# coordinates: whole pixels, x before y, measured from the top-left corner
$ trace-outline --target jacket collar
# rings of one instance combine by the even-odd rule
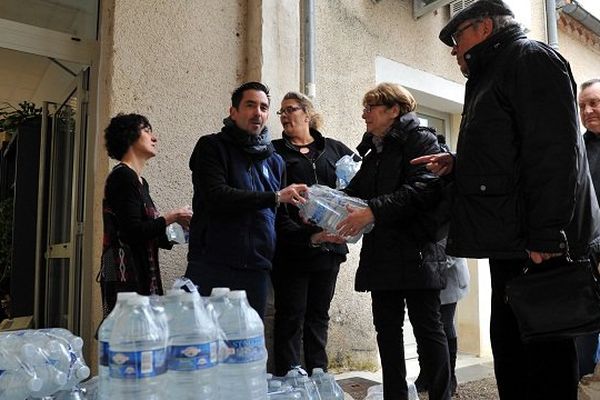
[[[402,145],[407,139],[409,132],[419,127],[420,123],[416,113],[412,112],[409,112],[398,118],[392,125],[389,131],[383,138],[383,146],[384,150],[387,146],[394,145]],[[376,139],[373,135],[367,132],[363,136],[361,143],[357,146],[357,150],[360,155],[364,157],[369,150],[376,151],[376,146],[374,142]]]
[[[315,142],[317,150],[320,152],[324,150],[325,146],[325,139],[321,133],[317,129],[310,128],[310,134],[313,138]],[[292,142],[289,136],[282,132],[282,137],[287,147],[296,151],[298,151]]]
[[[595,141],[600,141],[600,134],[597,134],[587,130],[584,135],[584,140],[586,144]]]
[[[479,73],[487,68],[487,67],[506,46],[520,39],[525,39],[526,35],[519,26],[511,26],[502,30],[491,36],[484,41],[476,45],[464,54],[469,70],[469,78],[476,76]]]

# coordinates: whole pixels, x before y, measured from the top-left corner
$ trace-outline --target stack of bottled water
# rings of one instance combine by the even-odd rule
[[[299,207],[300,216],[314,223],[329,232],[336,233],[338,224],[348,216],[347,206],[355,208],[364,208],[369,207],[364,200],[348,196],[342,192],[323,185],[314,184],[307,190],[307,201]],[[361,238],[363,234],[371,231],[373,224],[369,224],[354,236],[345,238],[350,243],[355,243]]]
[[[99,371],[98,400],[160,400],[164,399],[241,400],[267,400],[266,357],[263,321],[247,302],[245,291],[230,291],[225,288],[215,288],[210,298],[202,299],[196,291],[189,293],[182,290],[169,290],[162,298],[152,299],[132,293],[119,293],[115,308],[102,324],[98,332],[99,344]]]
[[[68,391],[90,375],[90,371],[85,362],[81,352],[83,345],[82,339],[74,335],[66,329],[58,328],[38,330],[27,330],[4,333],[0,334],[0,399],[15,400],[23,400],[29,397],[41,397],[54,395],[60,391]]]

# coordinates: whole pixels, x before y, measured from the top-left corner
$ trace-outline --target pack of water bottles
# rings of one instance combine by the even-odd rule
[[[84,360],[82,353],[83,340],[65,329],[58,328],[34,330],[24,330],[0,333],[0,400],[23,400],[33,398],[43,398],[51,396],[61,396],[72,391],[80,382],[89,377],[90,371]]]
[[[270,377],[268,381],[269,393],[269,400],[333,400],[344,399],[344,392],[335,380],[333,376],[325,372],[320,368],[313,369],[311,377],[300,367],[296,367],[288,372],[284,377]]]
[[[165,296],[150,298],[131,293],[119,293],[116,307],[103,322],[98,332],[99,346],[99,379],[97,400],[160,400],[165,399],[190,400],[194,399],[213,400],[267,400],[266,362],[267,358],[262,320],[248,302],[245,291],[230,291],[224,288],[216,288],[209,298],[201,298],[197,291],[188,292],[178,289],[169,290]]]
[[[347,217],[348,213],[347,207],[358,208],[364,208],[368,207],[367,203],[363,200],[358,198],[348,196],[342,192],[323,185],[316,184],[309,187],[306,196],[307,201],[299,206],[299,213],[301,217],[317,225],[327,231],[333,233],[337,233],[337,227],[340,222]],[[345,238],[348,243],[355,243],[361,238],[363,234],[371,231],[373,225],[372,223],[364,227],[358,234]]]

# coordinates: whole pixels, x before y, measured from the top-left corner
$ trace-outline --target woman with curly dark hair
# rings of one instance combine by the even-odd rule
[[[143,295],[163,294],[158,258],[158,248],[170,249],[172,245],[166,237],[166,228],[169,224],[177,222],[187,229],[192,214],[189,208],[179,208],[168,212],[161,216],[157,210],[150,196],[148,183],[141,175],[147,161],[156,155],[157,139],[147,118],[138,114],[119,114],[112,118],[105,132],[106,147],[109,157],[119,161],[107,177],[103,202],[104,235],[102,264],[99,278],[101,284],[104,315],[108,315],[114,306],[118,292],[133,291]]]

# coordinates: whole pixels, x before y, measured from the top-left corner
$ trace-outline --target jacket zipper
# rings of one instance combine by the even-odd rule
[[[313,160],[312,160],[305,155],[303,154],[286,140],[285,145],[290,149],[298,153],[311,164],[313,171],[315,182],[315,184],[319,184],[319,182],[316,169],[316,163],[319,159],[324,153],[325,152],[324,150],[318,153],[317,157]]]

